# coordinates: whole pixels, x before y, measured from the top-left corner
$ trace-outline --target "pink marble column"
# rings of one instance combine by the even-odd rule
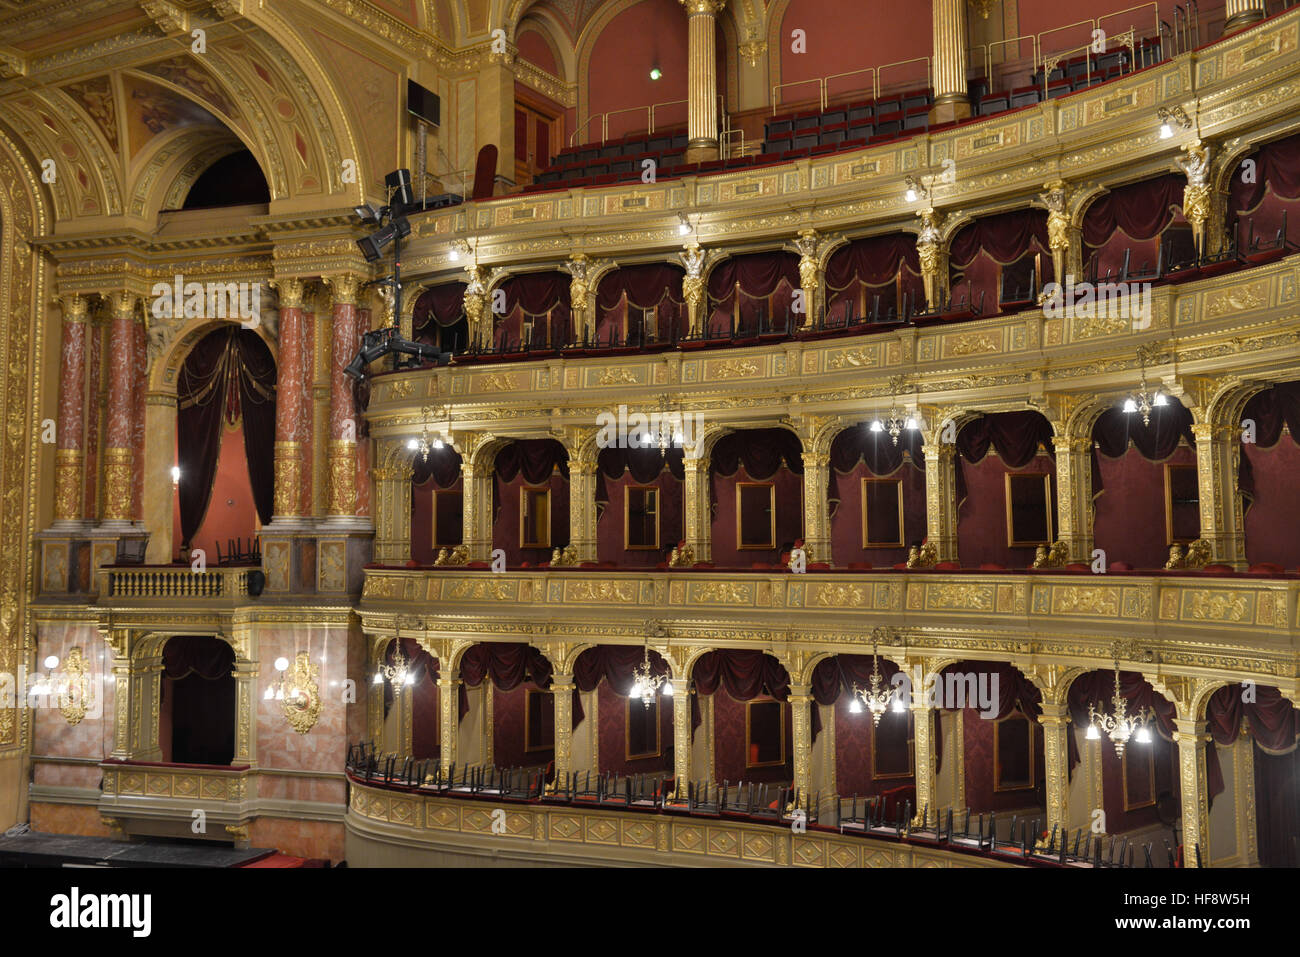
[[[357,498],[355,514],[360,517],[367,517],[371,516],[370,453],[370,442],[358,440],[356,470],[356,482]],[[371,313],[369,309],[358,308],[357,317],[355,348],[359,350],[364,334],[371,329]]]
[[[143,322],[137,321],[134,326],[133,387],[132,407],[133,423],[133,452],[136,465],[133,478],[132,519],[139,521],[144,519],[143,496],[146,479],[155,482],[168,480],[165,476],[145,475],[146,396],[148,389],[147,373],[148,367],[147,353],[148,343],[147,334]]]
[[[303,505],[306,443],[310,433],[311,415],[307,391],[310,354],[305,337],[306,327],[303,310],[304,284],[301,279],[282,279],[275,283],[279,293],[279,349],[277,370],[274,517],[300,517],[306,514]]]
[[[359,335],[357,302],[360,280],[356,275],[345,274],[331,280],[333,300],[330,376],[330,410],[328,464],[329,481],[327,514],[332,517],[355,517],[357,501],[357,414],[351,380],[344,374],[344,369],[359,349]]]
[[[87,302],[79,294],[62,298],[63,316],[55,462],[55,524],[78,523],[82,516],[83,501],[84,434],[87,357]]]
[[[102,436],[100,430],[101,408],[105,401],[104,386],[103,354],[107,344],[107,327],[94,321],[88,323],[86,342],[87,366],[87,379],[84,442],[85,462],[84,471],[83,520],[93,523],[97,518],[99,495]]]
[[[111,318],[108,363],[109,367],[108,402],[105,447],[103,451],[104,473],[104,522],[130,523],[133,513],[135,422],[134,406],[135,348],[137,296],[129,293],[114,293],[111,298]]]

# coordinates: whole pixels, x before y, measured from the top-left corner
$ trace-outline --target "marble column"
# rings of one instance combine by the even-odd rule
[[[87,336],[87,301],[78,294],[62,298],[63,317],[55,460],[55,496],[54,527],[83,524],[84,448]]]
[[[1265,7],[1263,0],[1227,0],[1225,10],[1224,36],[1236,32],[1254,24],[1265,18],[1266,14]]]
[[[687,785],[691,777],[691,758],[692,744],[690,678],[675,678],[671,679],[673,691],[673,769],[676,795],[679,800],[685,800],[687,792]]]
[[[553,696],[554,712],[554,787],[561,787],[572,769],[573,699],[574,683],[572,674],[554,673],[552,679],[551,691]]]
[[[355,518],[357,503],[357,413],[351,380],[342,371],[357,353],[360,338],[357,303],[360,280],[356,275],[345,274],[331,280],[333,297],[330,378],[330,402],[328,468],[329,479],[327,513],[332,518]]]
[[[1205,749],[1206,722],[1176,718],[1174,739],[1178,747],[1182,810],[1182,831],[1184,867],[1191,868],[1197,867],[1196,846],[1200,847],[1202,865],[1208,867],[1210,863],[1208,789]]]
[[[958,561],[958,511],[956,497],[956,469],[960,467],[957,457],[955,445],[947,444],[936,445],[927,443],[924,447],[926,496],[927,502],[927,541],[936,547],[938,561]]]
[[[131,526],[133,514],[135,419],[134,400],[135,314],[139,299],[132,293],[114,293],[111,298],[111,321],[109,339],[109,370],[107,422],[104,453],[104,499],[103,514],[104,524],[114,527]]]
[[[1209,542],[1214,562],[1232,565],[1236,570],[1244,571],[1247,566],[1244,543],[1244,524],[1240,500],[1236,492],[1240,452],[1237,442],[1237,426],[1194,423],[1192,429],[1196,445],[1200,518],[1200,538]]]
[[[930,123],[935,124],[964,119],[972,116],[966,81],[967,61],[966,0],[932,0],[933,47],[932,56],[932,82],[934,100],[930,113]]]
[[[1038,720],[1044,731],[1044,766],[1047,816],[1046,829],[1050,832],[1054,826],[1059,826],[1063,833],[1069,824],[1068,803],[1069,786],[1068,737],[1070,730],[1068,706],[1064,704],[1043,702]]]
[[[304,303],[304,282],[299,279],[283,279],[276,282],[280,300],[279,347],[277,378],[276,432],[274,456],[275,487],[274,492],[274,520],[304,517],[305,463],[304,459],[311,423],[307,376],[311,368],[305,336]]]
[[[717,82],[716,71],[716,19],[726,0],[680,0],[688,13],[688,130],[689,138],[686,150],[686,162],[692,163],[719,159]]]

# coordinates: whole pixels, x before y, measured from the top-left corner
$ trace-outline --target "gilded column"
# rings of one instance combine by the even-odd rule
[[[236,680],[236,697],[237,707],[234,764],[254,764],[256,759],[256,736],[253,720],[259,698],[257,692],[257,682],[260,672],[258,663],[245,660],[237,660],[234,669],[234,676]]]
[[[458,708],[460,680],[458,672],[450,672],[444,673],[440,671],[438,680],[439,704],[440,752],[439,759],[442,770],[445,774],[456,761],[457,742],[459,725],[459,712]]]
[[[375,482],[376,508],[376,526],[373,558],[376,563],[384,565],[403,565],[411,558],[410,531],[411,489],[412,466],[408,463],[393,456],[392,464],[371,469]]]
[[[797,794],[801,793],[811,800],[811,751],[812,745],[810,708],[816,706],[807,686],[791,685],[789,699],[793,745],[793,785]]]
[[[913,721],[914,762],[916,801],[914,811],[915,821],[921,821],[921,813],[924,809],[931,817],[939,811],[935,802],[936,792],[934,738],[934,712],[922,681],[921,686],[913,688],[910,709]],[[906,662],[908,672],[915,673],[917,668],[925,669],[925,662]]]
[[[109,370],[107,423],[105,432],[104,467],[104,497],[103,516],[105,524],[128,525],[132,522],[134,498],[134,454],[135,430],[134,397],[135,316],[138,300],[134,294],[124,292],[111,295],[111,319],[109,345]]]
[[[1235,812],[1237,833],[1236,840],[1241,865],[1247,867],[1258,867],[1257,811],[1254,792],[1255,773],[1254,738],[1243,729],[1232,748]]]
[[[709,461],[704,458],[688,458],[684,462],[685,469],[683,490],[684,532],[687,545],[692,551],[695,561],[709,561],[711,553],[711,510],[709,498]]]
[[[680,0],[688,13],[688,128],[689,138],[686,154],[686,162],[691,163],[715,160],[719,158],[717,85],[716,70],[716,18],[725,4],[725,0]]]
[[[572,674],[554,673],[552,680],[551,691],[553,696],[554,712],[554,759],[555,785],[558,787],[572,769],[573,699],[574,684]]]
[[[932,0],[933,47],[932,66],[932,85],[935,99],[929,116],[932,124],[964,119],[972,116],[966,81],[967,58],[966,11],[966,0]]]
[[[1224,36],[1239,31],[1265,18],[1266,14],[1263,0],[1227,0],[1225,11]]]
[[[803,535],[808,561],[825,562],[829,563],[831,559],[831,544],[829,528],[829,505],[828,501],[829,455],[822,453],[804,453],[802,457],[804,465],[804,512]]]
[[[958,514],[958,504],[956,500],[956,468],[960,467],[956,460],[956,447],[952,444],[928,444],[924,446],[927,511],[927,541],[936,548],[938,561],[956,561],[958,557],[957,524]]]
[[[577,442],[577,449],[570,451],[569,499],[570,517],[570,545],[574,548],[578,561],[597,561],[597,510],[595,497],[598,448],[596,443],[584,441],[586,436],[580,435]]]
[[[684,799],[691,776],[691,753],[692,749],[691,724],[691,699],[689,678],[679,678],[675,677],[670,679],[673,690],[673,760],[674,782],[676,794],[679,799]]]
[[[493,548],[492,531],[493,524],[492,507],[492,490],[493,466],[491,462],[480,464],[472,464],[467,455],[462,462],[462,479],[463,525],[462,540],[469,553],[469,559],[473,561],[488,561]],[[591,494],[594,501],[594,488]]]
[[[55,464],[55,495],[54,526],[82,524],[83,506],[84,431],[86,398],[87,301],[78,294],[61,299],[63,316]]]
[[[1197,867],[1196,849],[1199,845],[1203,866],[1210,865],[1208,789],[1205,754],[1206,722],[1176,718],[1174,722],[1176,730],[1174,738],[1178,746],[1181,781],[1182,827],[1184,866],[1190,868]]]
[[[1240,450],[1235,441],[1236,428],[1195,422],[1192,427],[1196,443],[1199,500],[1200,504],[1200,538],[1209,541],[1214,561],[1231,565],[1239,571],[1247,567],[1244,546],[1243,523],[1240,501],[1236,494]]]
[[[1072,562],[1090,562],[1093,548],[1091,513],[1091,438],[1062,436],[1063,425],[1058,424],[1058,433],[1054,441],[1057,487],[1057,529],[1056,540],[1066,542],[1069,558]]]
[[[276,435],[274,455],[275,486],[273,511],[275,518],[296,518],[304,516],[305,465],[304,455],[311,424],[307,377],[310,369],[303,308],[305,289],[301,279],[282,279],[275,282],[280,302],[278,371],[277,376]]]
[[[1069,823],[1068,806],[1069,783],[1068,774],[1068,736],[1070,732],[1068,705],[1063,704],[1043,702],[1038,720],[1043,727],[1044,739],[1044,765],[1047,817],[1046,828],[1049,832],[1058,824],[1063,831]],[[959,721],[962,715],[958,712]]]
[[[360,338],[357,303],[360,280],[356,275],[346,274],[330,280],[333,296],[330,377],[330,403],[328,469],[329,480],[327,516],[355,518],[357,502],[357,411],[351,382],[343,371],[357,352]]]

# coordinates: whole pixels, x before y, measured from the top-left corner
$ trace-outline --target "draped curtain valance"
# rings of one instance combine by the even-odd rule
[[[1300,380],[1277,384],[1253,396],[1246,404],[1242,417],[1255,423],[1255,448],[1268,449],[1274,447],[1281,439],[1284,427],[1289,433],[1292,441],[1300,445]],[[1250,455],[1242,454],[1239,461],[1238,488],[1247,498],[1248,503],[1256,491]]]
[[[418,299],[414,308],[413,319],[413,326],[416,331],[422,330],[432,323],[444,327],[455,325],[464,317],[463,297],[467,284],[463,282],[450,282],[425,290]]]
[[[1049,253],[1046,210],[1031,209],[1013,211],[981,218],[961,229],[952,240],[949,249],[949,261],[954,268],[965,269],[982,251],[996,263],[1005,266],[1017,262],[1030,252]]]
[[[235,663],[235,656],[232,647],[223,640],[212,637],[184,635],[169,639],[163,649],[163,676],[173,680],[180,680],[193,674],[207,681],[218,680],[232,676]]]
[[[745,430],[731,433],[721,438],[714,447],[710,462],[710,488],[711,502],[716,505],[718,498],[717,481],[719,477],[728,478],[735,476],[742,464],[749,478],[758,481],[765,481],[775,475],[783,463],[792,473],[803,475],[802,445],[795,434],[785,429],[771,428]]]
[[[430,449],[427,459],[416,454],[413,463],[413,473],[412,480],[414,485],[421,486],[432,480],[437,488],[450,488],[461,478],[462,458],[452,447],[445,445],[440,449]]]
[[[650,263],[618,268],[606,274],[599,282],[596,301],[599,312],[603,314],[617,307],[625,293],[630,306],[640,309],[652,309],[665,299],[679,306],[684,304],[682,289],[684,272],[682,267],[671,264]]]
[[[1153,409],[1149,424],[1144,424],[1140,415],[1125,412],[1117,408],[1109,408],[1099,416],[1092,429],[1092,446],[1090,452],[1093,496],[1100,494],[1104,487],[1098,456],[1103,455],[1112,458],[1122,457],[1131,444],[1147,461],[1162,462],[1169,458],[1184,440],[1195,450],[1195,439],[1192,431],[1193,417],[1190,411],[1175,400],[1171,400],[1166,405]]]
[[[827,290],[833,294],[844,291],[856,283],[870,287],[884,287],[894,284],[900,268],[912,276],[920,276],[920,268],[915,236],[911,234],[898,234],[857,240],[835,251],[827,262],[825,280]]]
[[[499,512],[501,505],[500,486],[502,482],[509,483],[522,474],[525,481],[531,485],[540,485],[546,483],[557,469],[566,480],[569,476],[568,454],[563,445],[552,439],[517,440],[498,452],[494,463],[493,504],[494,521]]]
[[[1104,246],[1118,229],[1133,240],[1145,241],[1156,237],[1174,220],[1175,210],[1180,209],[1186,180],[1182,174],[1170,173],[1159,177],[1119,187],[1093,201],[1085,213],[1082,225],[1082,236],[1085,244],[1093,248]]]
[[[602,450],[599,455],[596,482],[596,502],[609,502],[607,481],[617,481],[626,473],[630,473],[634,481],[641,485],[647,485],[655,481],[666,468],[677,481],[684,481],[684,451],[678,447],[660,451],[657,447],[628,449],[610,447]]]
[[[991,448],[995,450],[1006,466],[1013,469],[1025,468],[1033,460],[1041,449],[1054,456],[1053,431],[1049,422],[1039,413],[1031,411],[984,414],[966,424],[957,434],[956,447],[960,457],[973,464],[980,462]],[[956,489],[959,504],[967,496],[963,471],[958,463],[956,470]]]
[[[732,296],[738,286],[742,294],[751,299],[760,299],[772,295],[783,278],[792,290],[800,287],[798,267],[799,257],[791,252],[774,251],[737,256],[726,260],[716,266],[709,275],[708,292],[711,301],[716,302]]]
[[[776,658],[757,650],[723,649],[706,653],[698,659],[692,672],[696,693],[692,698],[692,728],[698,727],[702,719],[698,703],[698,695],[711,695],[721,688],[733,699],[744,702],[765,694],[781,702],[789,698],[790,682],[788,671]]]
[[[1242,175],[1233,175],[1229,189],[1228,215],[1234,219],[1241,213],[1249,213],[1255,210],[1263,199],[1266,189],[1270,189],[1279,198],[1289,200],[1300,198],[1300,133],[1265,145],[1252,156],[1256,164],[1253,182],[1244,182]]]
[[[508,315],[518,307],[526,314],[535,317],[541,316],[558,307],[567,315],[571,307],[570,298],[570,276],[557,270],[512,277],[504,281],[500,287],[505,293],[505,314]]]

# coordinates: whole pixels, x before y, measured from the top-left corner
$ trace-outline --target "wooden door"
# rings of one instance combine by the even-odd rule
[[[515,109],[515,179],[518,184],[532,183],[536,176],[549,165],[558,147],[557,142],[559,135],[559,119],[529,104],[517,103]]]

